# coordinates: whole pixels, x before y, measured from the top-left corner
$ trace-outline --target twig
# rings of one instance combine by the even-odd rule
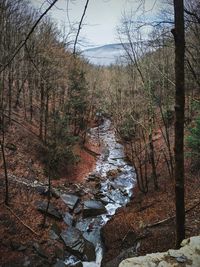
[[[37,233],[29,226],[20,219],[9,206],[5,205],[8,210],[20,221],[23,225],[33,233],[38,236],[40,235]]]
[[[88,148],[84,146],[83,145],[83,149],[88,153],[95,157],[102,155],[98,153],[94,151],[93,151]]]

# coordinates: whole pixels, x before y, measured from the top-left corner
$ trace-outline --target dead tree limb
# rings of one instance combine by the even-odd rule
[[[16,215],[12,209],[6,205],[5,205],[8,210],[13,214],[11,215],[15,215],[13,216],[18,219],[22,224],[34,234],[37,236],[38,236],[40,235],[36,232],[29,226],[20,219],[18,215]]]

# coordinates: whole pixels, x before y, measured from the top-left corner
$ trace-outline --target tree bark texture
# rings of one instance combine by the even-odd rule
[[[175,82],[176,86],[175,105],[175,145],[174,149],[175,153],[175,192],[176,214],[176,247],[178,248],[181,242],[185,237],[185,214],[184,191],[184,117],[185,99],[184,68],[185,46],[185,41],[184,18],[184,5],[183,0],[174,0],[175,30],[172,31],[174,35],[175,45]]]

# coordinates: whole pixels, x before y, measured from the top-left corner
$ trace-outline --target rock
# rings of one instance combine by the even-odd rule
[[[83,216],[86,217],[90,217],[100,215],[106,213],[107,213],[107,211],[105,207],[100,201],[92,200],[86,200],[85,202],[84,200],[83,207]]]
[[[101,198],[100,201],[105,205],[110,204],[108,203],[112,202],[109,198],[105,196],[106,197]]]
[[[92,182],[95,181],[100,181],[101,180],[101,176],[97,175],[99,174],[93,173],[95,174],[91,174],[87,177],[87,181],[91,182],[90,181]]]
[[[65,266],[68,267],[83,267],[83,265],[81,261],[77,258],[74,256],[72,255],[68,257],[65,261]]]
[[[107,213],[107,211],[105,207],[102,203],[103,202],[93,200],[89,200],[84,202],[83,213],[83,217],[90,217],[100,215],[106,213]]]
[[[21,252],[25,251],[27,248],[26,246],[22,245],[20,245],[20,246],[17,250]]]
[[[35,187],[36,191],[41,195],[48,196],[49,191],[47,186],[46,186],[39,185]],[[60,197],[61,193],[56,189],[51,189],[51,197],[54,197],[58,199]]]
[[[48,258],[48,257],[46,253],[42,248],[37,242],[34,242],[33,245],[33,247],[38,254],[40,256],[44,258]]]
[[[52,230],[50,230],[49,233],[49,238],[53,240],[58,240],[59,238],[59,236]]]
[[[47,195],[47,192],[48,190],[46,186],[36,186],[35,189],[40,195]]]
[[[53,223],[51,227],[51,231],[52,230],[59,236],[61,233],[60,227],[57,225],[59,224]]]
[[[74,209],[79,200],[79,197],[75,195],[71,194],[63,194],[62,193],[61,198],[68,207],[72,210]]]
[[[21,244],[15,241],[12,241],[11,240],[10,245],[13,251],[14,250],[18,250]]]
[[[137,255],[136,252],[136,247],[134,246],[132,247],[121,251],[121,252],[118,256],[110,261],[105,263],[103,261],[103,265],[102,266],[106,267],[110,267],[119,266],[120,262],[128,257],[132,257]],[[130,266],[133,267],[135,266]]]
[[[65,258],[65,253],[64,249],[56,245],[53,245],[53,250],[52,255],[55,255],[55,258],[64,260]]]
[[[98,192],[101,188],[101,182],[99,181],[97,181],[95,185],[95,188],[98,189]]]
[[[187,260],[187,256],[186,258],[183,254],[182,256],[176,258],[177,262],[182,263],[186,262]]]
[[[95,198],[99,198],[98,199],[105,197],[105,193],[100,191],[99,190],[96,194],[95,192]]]
[[[82,211],[82,206],[80,204],[79,206],[75,208],[73,212],[75,212],[73,213],[77,215],[80,214]]]
[[[49,206],[47,214],[56,218],[57,219],[62,219],[62,215],[61,214],[53,205],[53,204],[50,203]],[[47,202],[38,201],[37,203],[36,201],[36,204],[37,210],[43,213],[47,212],[46,211],[47,206]]]
[[[59,191],[60,190],[55,189],[51,189],[51,192],[52,196],[56,198],[56,199],[60,198],[61,194]]]
[[[86,257],[86,261],[95,261],[96,259],[96,254],[94,245],[89,241],[85,239],[85,244],[84,253]]]
[[[70,213],[66,212],[68,213],[65,213],[64,221],[68,226],[72,226],[73,222],[73,217]]]
[[[65,261],[58,260],[56,264],[53,265],[53,267],[66,267],[65,263],[63,262]]]
[[[119,169],[112,169],[114,170],[109,170],[106,175],[109,177],[111,177],[113,179],[122,171]],[[119,172],[119,170],[120,170],[120,171]]]
[[[79,230],[74,227],[69,227],[69,228],[61,233],[61,236],[65,244],[67,250],[79,258],[79,259],[84,260],[91,261],[95,261],[96,258],[95,249],[94,245],[85,239],[82,234],[80,230]]]
[[[23,264],[24,267],[27,267],[31,265],[31,261],[30,260],[26,255],[25,260]]]
[[[134,266],[139,267],[153,267],[157,266],[170,267],[174,266],[179,267],[185,266],[192,267],[196,267],[200,266],[200,236],[195,236],[197,237],[192,237],[183,241],[181,245],[183,246],[178,250],[170,250],[166,252],[160,253],[156,253],[148,254],[145,256],[136,257],[127,259],[122,261],[119,266],[120,267],[130,267]]]
[[[68,267],[83,267],[83,265],[81,261],[78,262]]]
[[[13,250],[18,250],[16,251],[22,252],[26,250],[28,248],[26,246],[22,244],[15,241],[11,241],[10,245]]]

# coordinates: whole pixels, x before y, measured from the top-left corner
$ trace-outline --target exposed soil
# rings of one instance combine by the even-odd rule
[[[137,251],[139,255],[160,251],[164,251],[174,247],[175,242],[174,197],[174,185],[167,175],[167,171],[164,167],[164,163],[161,159],[158,169],[160,187],[158,191],[154,191],[151,184],[148,194],[144,195],[136,188],[134,187],[133,198],[127,207],[119,209],[116,215],[104,226],[102,231],[106,249],[104,263],[112,260],[124,250],[134,245],[137,240],[141,244]],[[46,228],[40,228],[44,218],[40,212],[36,210],[35,201],[47,199],[41,195],[33,188],[17,183],[13,180],[9,178],[9,209],[4,204],[4,182],[3,167],[1,162],[0,185],[0,235],[2,241],[0,245],[0,266],[19,266],[26,261],[31,260],[35,266],[51,266],[55,259],[64,257],[65,251],[61,242],[49,239],[49,230],[55,223],[61,231],[65,227],[64,223],[48,216]],[[8,174],[33,182],[37,181],[47,184],[47,179],[44,173],[44,167],[39,159],[37,154],[38,144],[37,138],[29,131],[25,131],[13,124],[6,138],[6,143],[13,143],[17,148],[16,152],[6,148],[6,153],[8,164]],[[200,173],[195,170],[191,171],[191,161],[187,158],[185,167],[186,169],[186,209],[193,208],[186,213],[186,236],[191,236],[200,234],[200,215],[199,211],[200,203]],[[70,188],[73,184],[80,184],[85,182],[85,178],[89,172],[93,170],[96,160],[95,156],[89,153],[77,146],[75,151],[80,157],[80,162],[69,170],[59,179],[51,181],[54,187]],[[51,202],[63,213],[68,210],[60,199],[52,198]],[[86,144],[88,149],[98,153],[101,151],[98,143]],[[172,219],[153,227],[147,226],[171,217]],[[39,244],[40,248],[44,255],[41,257],[35,249],[35,243]],[[160,134],[156,140],[159,147],[161,147]],[[13,136],[15,136],[15,141],[13,142]],[[130,235],[132,238],[126,238]],[[32,230],[28,229],[29,226]]]
[[[65,252],[63,244],[60,240],[51,240],[49,234],[52,225],[60,230],[67,228],[63,221],[48,216],[45,228],[41,227],[44,217],[36,208],[36,201],[43,200],[47,200],[47,196],[42,195],[36,189],[21,183],[22,180],[27,182],[27,184],[36,183],[47,185],[47,178],[44,171],[45,167],[38,156],[38,149],[40,144],[36,135],[34,127],[25,129],[19,125],[13,124],[6,135],[5,144],[13,144],[15,149],[5,148],[5,152],[6,156],[9,179],[9,208],[4,204],[5,192],[5,186],[3,166],[3,162],[1,160],[0,171],[0,234],[1,238],[0,249],[0,266],[20,266],[31,261],[32,266],[51,266],[55,262],[56,258],[64,258]],[[75,165],[67,169],[60,178],[52,181],[53,188],[61,188],[68,192],[75,184],[84,184],[86,176],[95,168],[96,157],[82,149],[77,145],[74,152],[80,157],[80,161]],[[67,207],[60,198],[52,197],[51,202],[63,215],[67,211]],[[85,145],[88,149],[98,153],[100,149],[99,145],[87,143]],[[39,254],[36,248],[39,244]],[[14,181],[16,176],[19,182]],[[15,135],[15,140],[12,139]]]

